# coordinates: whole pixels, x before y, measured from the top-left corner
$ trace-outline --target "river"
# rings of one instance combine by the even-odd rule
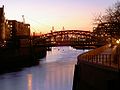
[[[78,50],[74,49],[71,47],[65,46],[61,46],[63,47],[53,47],[51,51],[47,51],[47,54],[45,58],[40,59],[40,61],[39,65],[23,68],[23,69],[19,71],[2,74],[0,76],[0,90],[72,90],[73,77],[74,73],[74,65],[76,64],[77,60],[77,56],[82,53],[88,51],[86,50]]]

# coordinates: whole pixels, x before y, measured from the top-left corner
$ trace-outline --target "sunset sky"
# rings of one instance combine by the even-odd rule
[[[55,30],[59,31],[60,30],[61,30],[63,26],[68,30],[69,29],[89,30],[92,31],[94,17],[100,13],[104,14],[105,10],[106,9],[114,4],[114,2],[118,1],[120,0],[0,0],[0,6],[4,5],[5,7],[5,15],[6,19],[12,19],[20,21],[22,21],[22,15],[24,15],[26,24],[27,23],[30,23],[32,32],[34,31],[38,33],[40,32],[45,33],[50,32],[52,26],[54,26]]]

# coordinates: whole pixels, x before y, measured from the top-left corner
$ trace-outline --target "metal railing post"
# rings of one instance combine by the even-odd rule
[[[120,59],[119,55],[117,55],[118,59],[118,70],[119,68]]]
[[[111,66],[111,60],[112,58],[110,53],[110,59],[109,66]]]

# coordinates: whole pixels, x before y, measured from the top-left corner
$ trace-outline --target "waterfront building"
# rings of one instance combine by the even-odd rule
[[[4,6],[0,7],[0,42],[3,42],[5,38],[5,18],[4,14],[5,16],[4,10]]]
[[[11,36],[10,34],[11,38],[11,39],[14,43],[15,42],[16,47],[18,44],[18,47],[25,46],[29,46],[30,44],[30,24],[25,24],[25,23],[14,20],[8,20],[8,27],[11,33],[10,32]]]
[[[10,31],[8,25],[8,20],[6,18],[5,23],[5,35],[4,33],[5,37],[4,41],[8,41],[10,38]]]
[[[14,36],[23,37],[29,37],[30,35],[30,24],[25,24],[22,22],[21,22],[14,20],[8,20],[8,25],[9,29],[11,32],[11,36],[16,37]]]
[[[0,6],[0,45],[4,45],[4,42],[8,42],[10,46],[11,43],[11,45],[19,47],[21,44],[22,43],[23,44],[24,42],[25,45],[29,45],[30,44],[30,39],[29,41],[30,37],[30,24],[26,24],[25,22],[20,22],[16,20],[7,20],[5,19],[4,4],[1,8]],[[29,42],[29,43],[25,43],[25,42]]]
[[[98,24],[98,26],[93,29],[93,33],[95,37],[96,35],[96,37],[101,39],[98,41],[102,40],[107,43],[112,43],[110,42],[115,43],[117,38],[118,40],[119,38],[119,34],[120,36],[119,29],[119,23],[117,22],[106,22]]]

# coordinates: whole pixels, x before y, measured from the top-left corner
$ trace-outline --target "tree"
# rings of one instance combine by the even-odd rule
[[[108,35],[109,36],[110,36],[117,39],[120,38],[120,1],[117,1],[113,6],[108,8],[107,10],[106,8],[106,14],[104,15],[99,15],[95,20],[95,22],[99,22],[97,23],[97,27],[95,29],[96,33],[97,31],[102,32]]]

